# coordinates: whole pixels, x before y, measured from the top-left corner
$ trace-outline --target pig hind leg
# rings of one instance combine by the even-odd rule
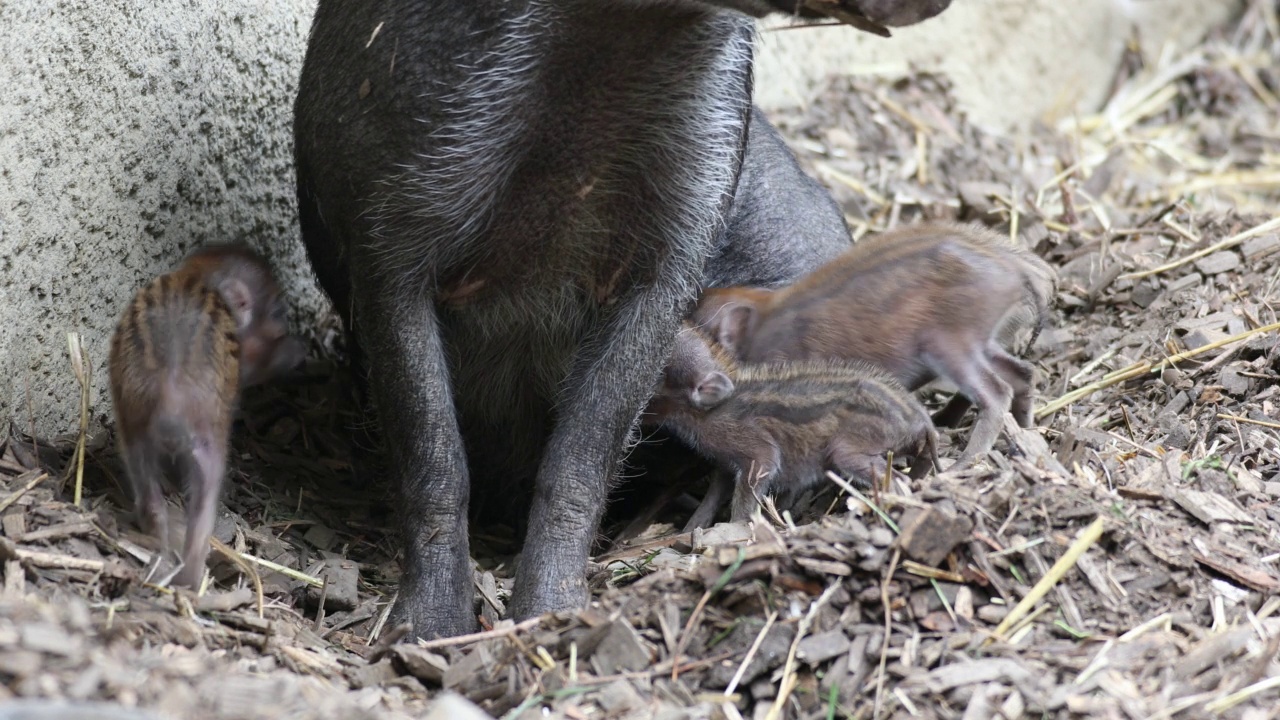
[[[985,347],[966,349],[963,344],[943,342],[926,354],[926,362],[940,374],[952,380],[963,394],[977,405],[978,415],[967,446],[951,469],[959,470],[968,467],[993,447],[1002,427],[1004,413],[1009,410],[1014,391],[988,358]]]
[[[1011,412],[1019,425],[1025,428],[1033,425],[1032,400],[1032,380],[1034,371],[1032,365],[1012,355],[993,342],[987,351],[993,366],[1012,389]]]
[[[1021,427],[1030,427],[1032,423],[1031,393],[1032,387],[1033,367],[1028,363],[1012,355],[996,342],[990,342],[987,353],[991,365],[1012,390],[1011,411],[1015,419]],[[953,427],[958,424],[972,403],[963,393],[956,393],[944,407],[933,415],[933,423],[939,427]]]
[[[123,458],[131,488],[135,511],[140,526],[143,531],[158,538],[164,548],[168,548],[168,515],[164,497],[162,457],[157,448],[149,447],[146,443],[134,442],[123,446]]]
[[[179,462],[185,499],[187,524],[183,556],[183,566],[173,580],[174,584],[198,588],[209,552],[217,505],[225,476],[226,464],[226,438],[210,437],[200,437],[195,440],[190,455]]]

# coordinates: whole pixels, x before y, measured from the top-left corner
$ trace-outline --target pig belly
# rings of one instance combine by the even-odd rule
[[[574,354],[596,315],[585,291],[565,283],[558,287],[527,290],[510,297],[493,297],[441,315],[449,350],[456,409],[466,446],[472,487],[472,510],[483,517],[496,513],[512,521],[526,505],[545,445],[553,428],[556,401],[568,375]]]

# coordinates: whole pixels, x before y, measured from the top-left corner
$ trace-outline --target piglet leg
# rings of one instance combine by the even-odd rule
[[[992,343],[989,348],[988,353],[994,367],[1012,389],[1011,411],[1016,422],[1023,428],[1031,427],[1033,423],[1032,402],[1032,381],[1034,370],[1032,365],[1012,355],[999,345]]]
[[[198,589],[209,552],[217,505],[225,475],[226,455],[226,439],[198,436],[194,441],[190,458],[182,463],[183,485],[185,492],[187,527],[181,569],[173,580],[173,584]]]
[[[160,452],[158,448],[149,447],[144,443],[136,442],[128,444],[122,443],[122,453],[126,467],[126,474],[130,480],[136,515],[140,526],[143,531],[158,538],[162,548],[167,548],[169,543],[168,528],[168,514],[165,505],[162,480],[163,472],[159,464]]]
[[[749,520],[759,503],[758,497],[768,493],[778,473],[776,464],[764,464],[757,461],[745,463],[739,466],[746,469],[736,472],[730,518],[732,522],[745,522]]]
[[[735,485],[733,476],[717,468],[711,479],[705,496],[684,527],[682,532],[689,532],[696,528],[703,528],[711,525],[719,508],[723,506],[733,491]]]
[[[470,481],[463,442],[456,418],[444,342],[436,314],[425,294],[408,296],[396,286],[392,273],[359,275],[355,298],[355,323],[362,356],[368,363],[368,384],[385,435],[405,552],[399,595],[390,617],[392,622],[411,622],[416,637],[454,636],[473,631],[475,627],[467,510],[470,497]]]
[[[976,462],[979,457],[992,449],[1003,425],[1003,416],[1009,409],[1013,394],[1011,387],[992,366],[983,348],[965,352],[944,344],[926,355],[926,361],[933,370],[955,382],[959,389],[978,406],[978,418],[971,433],[969,442],[959,459],[948,469],[957,470],[967,468]]]
[[[909,475],[910,479],[920,479],[926,476],[929,470],[941,471],[937,449],[938,441],[938,432],[932,427],[928,427],[917,449],[916,455],[913,460]]]

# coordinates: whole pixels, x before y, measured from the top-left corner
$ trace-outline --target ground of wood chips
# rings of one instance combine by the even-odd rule
[[[0,717],[118,718],[103,701],[175,718],[759,718],[1276,717],[1280,701],[1280,532],[1280,350],[1273,327],[1280,271],[1280,81],[1275,4],[1256,2],[1241,20],[1183,56],[1134,52],[1104,112],[1011,137],[971,127],[954,109],[944,79],[836,81],[803,110],[777,119],[806,166],[836,193],[857,235],[928,218],[964,217],[1016,234],[1059,269],[1061,281],[1050,326],[1029,353],[1038,370],[1039,427],[1009,430],[983,466],[849,496],[835,482],[813,510],[678,535],[692,498],[669,495],[605,526],[611,537],[589,569],[596,599],[588,610],[521,624],[501,620],[514,548],[506,528],[476,528],[477,593],[484,632],[473,638],[409,644],[386,621],[398,571],[387,488],[351,480],[354,425],[342,374],[319,367],[300,383],[253,393],[236,436],[232,477],[216,535],[223,548],[203,596],[167,590],[151,549],[124,514],[123,478],[106,433],[88,438],[78,507],[76,436],[34,444],[18,418],[0,448]],[[949,437],[944,456],[966,437],[964,428]]]

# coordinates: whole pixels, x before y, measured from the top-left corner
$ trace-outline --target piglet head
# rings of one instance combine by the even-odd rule
[[[691,324],[707,335],[733,357],[741,358],[750,339],[759,323],[760,309],[772,293],[767,290],[752,288],[713,288],[704,292],[690,320]]]
[[[729,398],[734,390],[734,384],[730,376],[731,362],[700,332],[687,324],[678,333],[673,351],[645,415],[647,420],[661,422],[662,418],[674,412],[705,411],[715,408]]]
[[[188,257],[187,263],[199,269],[228,306],[236,324],[236,332],[239,343],[240,388],[250,387],[284,375],[298,368],[306,357],[306,346],[300,339],[288,333],[287,307],[280,289],[264,259],[245,244],[207,245]]]

